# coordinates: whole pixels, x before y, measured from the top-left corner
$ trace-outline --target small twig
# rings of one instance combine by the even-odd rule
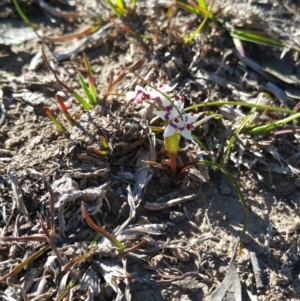
[[[65,260],[61,257],[60,253],[57,248],[53,241],[52,237],[51,236],[46,228],[44,224],[44,221],[42,217],[38,211],[37,214],[41,224],[41,227],[45,235],[47,236],[48,242],[57,258],[61,265],[62,266],[64,266],[66,264]]]
[[[49,205],[50,217],[50,221],[51,235],[55,236],[55,230],[54,211],[54,194],[50,184],[46,177],[41,173],[40,173],[33,169],[29,169],[29,172],[33,174],[33,176],[39,176],[45,182],[49,195]]]
[[[9,174],[9,178],[10,178],[12,188],[15,200],[16,200],[17,206],[18,208],[25,217],[28,222],[28,212],[23,200],[23,195],[22,191],[20,187],[19,181],[15,173],[13,172]]]
[[[262,272],[258,262],[258,260],[255,252],[250,252],[250,258],[252,265],[252,267],[256,283],[256,287],[258,292],[262,289],[264,289],[264,286],[262,278]]]
[[[115,258],[123,257],[125,255],[131,252],[132,252],[137,249],[141,246],[146,242],[150,235],[149,233],[147,236],[148,237],[146,237],[141,241],[132,247],[123,251],[122,253],[118,254]]]
[[[150,210],[155,211],[159,211],[168,208],[172,207],[185,202],[186,201],[188,201],[196,199],[199,195],[197,194],[192,194],[192,195],[180,197],[180,198],[175,199],[165,202],[158,203],[156,202],[146,202],[144,208]]]

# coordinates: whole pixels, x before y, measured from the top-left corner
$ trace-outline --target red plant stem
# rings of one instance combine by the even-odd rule
[[[177,170],[177,154],[169,154],[170,158],[170,162],[171,172],[172,178],[176,178]]]

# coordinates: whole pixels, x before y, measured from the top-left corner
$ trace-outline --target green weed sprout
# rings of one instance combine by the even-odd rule
[[[240,41],[246,41],[254,43],[259,44],[275,47],[283,49],[285,45],[267,36],[265,33],[255,32],[248,30],[234,29],[228,28],[210,11],[207,7],[206,0],[198,0],[198,4],[192,3],[188,4],[181,1],[177,1],[177,6],[191,13],[204,16],[205,18],[196,30],[189,36],[184,36],[184,42],[190,42],[203,27],[206,21],[210,21],[219,26],[225,29],[227,33],[231,36],[235,45],[241,56],[244,56],[244,53],[242,45]],[[296,47],[289,48],[295,51],[300,51]]]

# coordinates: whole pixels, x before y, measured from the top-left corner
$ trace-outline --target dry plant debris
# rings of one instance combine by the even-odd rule
[[[299,274],[299,174],[299,79],[298,48],[299,8],[294,1],[252,1],[216,0],[201,32],[188,44],[183,43],[206,17],[193,9],[201,5],[204,12],[210,10],[211,1],[136,1],[135,9],[131,9],[133,1],[19,1],[20,6],[37,32],[23,23],[10,1],[0,2],[0,6],[0,65],[0,299],[7,300],[221,300],[231,297],[237,300],[299,300],[300,289]],[[134,99],[152,90],[144,84],[161,82],[173,88],[165,92],[173,99],[179,95],[186,99],[178,115],[172,106],[169,113],[175,118],[190,115],[184,109],[190,107],[199,119],[193,120],[192,137],[184,128],[181,132],[188,138],[180,140],[173,177],[170,172],[169,151],[164,142],[164,122],[153,119],[155,110],[149,105],[129,103],[125,94],[139,86],[143,93],[134,93]],[[242,234],[244,207],[239,201],[241,193],[250,209],[243,251],[236,255],[238,237]],[[87,94],[88,105],[82,107],[70,96],[81,87],[94,93]],[[55,72],[58,82],[43,62],[40,45],[43,44],[50,68]],[[234,183],[217,169],[218,163],[234,175]],[[58,132],[45,113],[59,121],[62,126]],[[168,115],[157,113],[167,122],[172,122]],[[260,38],[261,45],[253,43],[253,38]],[[82,51],[86,53],[84,68],[82,62]],[[216,163],[212,168],[204,162]],[[241,191],[234,190],[237,182]],[[56,93],[62,89],[69,94]],[[80,73],[79,83],[75,76]]]

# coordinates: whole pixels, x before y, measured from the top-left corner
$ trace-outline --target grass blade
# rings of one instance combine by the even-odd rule
[[[83,202],[81,204],[81,209],[82,215],[85,219],[89,226],[97,232],[104,236],[105,237],[118,247],[120,250],[124,250],[124,247],[121,242],[120,242],[112,235],[106,231],[102,228],[96,225],[88,214],[88,213]]]
[[[248,130],[248,134],[252,134],[250,135],[265,133],[269,132],[278,127],[286,124],[290,122],[295,120],[300,117],[300,113],[298,113],[278,121],[274,123],[264,125],[256,127],[249,131]]]
[[[45,37],[45,39],[51,42],[55,42],[72,40],[72,39],[84,37],[90,35],[95,32],[101,28],[101,24],[97,24],[93,26],[92,26],[85,30],[81,32],[65,35],[58,37]]]
[[[193,39],[194,41],[195,36],[200,32],[206,23],[208,19],[208,17],[211,12],[212,7],[214,3],[214,0],[211,3],[210,9],[209,10],[205,16],[205,17],[198,27],[191,35],[187,36],[184,37],[184,43],[190,43]],[[204,0],[205,6],[207,5],[206,4]],[[205,10],[207,8],[205,7],[204,7]],[[200,2],[202,2],[201,0]]]
[[[106,150],[110,150],[108,143],[105,137],[101,136],[100,135],[99,139],[102,144],[103,148]]]
[[[115,14],[119,17],[120,17],[125,13],[127,13],[127,10],[117,5],[114,5],[112,1],[110,0],[105,0],[105,1],[110,7]],[[118,1],[116,2],[120,2],[120,1]],[[124,1],[121,1],[121,3],[122,2]],[[122,4],[121,5],[122,7]]]
[[[42,229],[45,235],[47,236],[48,242],[52,250],[56,256],[58,260],[62,267],[63,266],[66,264],[65,260],[61,257],[60,253],[57,248],[53,241],[52,236],[53,238],[53,232],[50,234],[44,224],[44,221],[40,213],[38,212],[37,211],[37,215],[39,219],[41,226]],[[74,272],[73,273],[74,275]]]
[[[65,104],[62,98],[59,94],[60,93],[56,93],[55,97],[60,107],[62,112],[69,123],[73,125],[75,124],[75,120],[73,119],[69,113]]]
[[[28,25],[34,29],[37,29],[37,25],[36,25],[30,21],[24,13],[19,5],[18,1],[16,0],[12,0],[13,5],[14,5],[17,12],[24,22]]]
[[[284,46],[283,44],[272,39],[263,35],[263,34],[251,32],[250,31],[238,30],[232,30],[234,31],[229,31],[230,36],[237,39],[246,41],[259,44],[276,47],[283,48]]]
[[[94,101],[93,97],[90,92],[90,91],[81,74],[79,72],[78,77],[79,81],[82,88],[90,104],[94,105],[95,104]]]
[[[203,7],[191,4],[189,4],[179,1],[177,1],[177,5],[181,8],[192,13],[197,15],[208,16],[208,19],[214,22],[214,23],[218,25],[222,25],[222,24],[213,14]]]
[[[202,8],[207,9],[207,5],[205,0],[199,0],[197,1],[200,8],[201,6]]]
[[[57,120],[51,111],[48,107],[44,107],[44,110],[47,115],[54,124],[59,131],[62,132],[66,132],[66,128]]]
[[[256,108],[252,108],[248,115],[246,116],[239,126],[235,131],[231,137],[223,155],[221,159],[220,164],[222,164],[225,162],[226,162],[227,157],[230,150],[237,137],[244,127],[246,125],[253,114],[255,112]]]
[[[57,82],[63,87],[88,111],[92,109],[92,107],[76,92],[61,81],[56,74],[56,73],[50,65],[45,54],[43,47],[42,48],[42,53],[44,61],[49,70],[53,73]]]
[[[2,282],[6,280],[7,278],[15,276],[18,273],[25,267],[36,259],[43,255],[44,253],[50,249],[50,246],[47,246],[42,249],[36,252],[30,256],[21,263],[14,268],[7,274],[0,278],[0,282]]]
[[[273,106],[264,105],[248,103],[243,102],[229,101],[225,101],[219,102],[210,102],[198,104],[185,108],[184,111],[186,111],[195,110],[193,109],[209,106],[218,106],[227,105],[240,106],[252,108],[256,108],[262,110],[278,111],[281,112],[291,114],[296,114],[296,111],[284,108]]]
[[[64,299],[64,298],[75,285],[77,284],[78,280],[72,279],[74,280],[71,280],[67,287],[59,294],[55,301],[60,301]]]
[[[92,70],[88,59],[84,51],[83,53],[83,57],[85,68],[87,72],[88,81],[89,85],[89,89],[91,96],[92,94],[93,100],[93,104],[97,104],[97,94],[94,79],[92,72]]]

